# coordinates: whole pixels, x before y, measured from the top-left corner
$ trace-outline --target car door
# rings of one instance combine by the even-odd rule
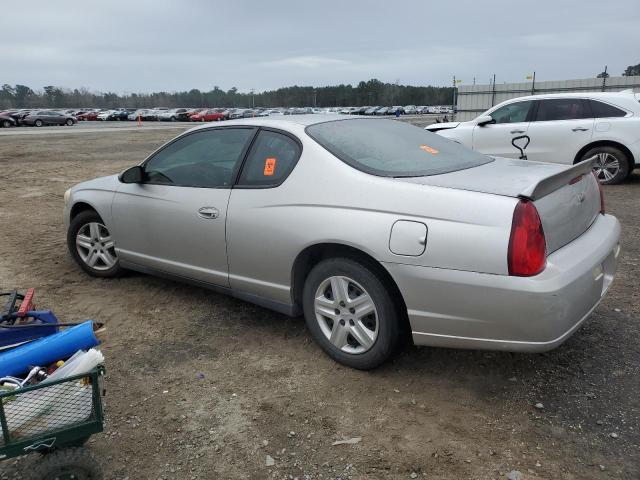
[[[534,102],[530,100],[514,102],[498,108],[489,114],[493,119],[492,123],[481,125],[476,125],[473,130],[473,149],[485,154],[511,158],[520,158],[520,151],[513,146],[511,142],[514,137],[527,134],[528,129]]]
[[[227,248],[229,259],[229,277],[231,288],[239,292],[251,295],[254,302],[257,298],[266,298],[273,302],[290,305],[291,301],[289,286],[291,267],[287,260],[291,254],[287,240],[281,233],[282,226],[287,224],[291,210],[281,207],[290,203],[295,184],[287,180],[297,163],[302,151],[302,145],[297,138],[285,132],[263,128],[259,132],[245,161],[237,184],[232,190],[227,219]]]
[[[38,113],[37,116],[43,123],[45,125],[51,125],[53,117],[51,112],[44,111]]]
[[[112,208],[114,235],[118,255],[121,261],[225,287],[229,285],[226,246],[226,220],[228,203],[232,185],[245,152],[255,132],[255,128],[223,127],[196,131],[180,137],[157,152],[144,163],[143,182],[138,184],[121,184],[114,197]]]
[[[567,97],[537,100],[536,113],[529,126],[528,134],[531,140],[526,152],[529,160],[568,164],[573,164],[575,157],[579,150],[591,140],[593,133],[594,118],[588,100],[580,98]]]

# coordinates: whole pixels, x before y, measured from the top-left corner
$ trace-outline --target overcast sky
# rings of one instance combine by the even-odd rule
[[[627,65],[640,63],[640,0],[595,1],[591,0],[539,0],[532,2],[460,0],[421,1],[417,0],[281,0],[145,0],[69,1],[30,0],[7,2],[0,13],[0,83],[23,84],[39,89],[43,86],[82,87],[100,91],[133,92],[166,91],[238,87],[241,91],[270,89],[290,85],[328,85],[377,78],[383,81],[419,85],[449,85],[454,74],[465,83],[487,83],[494,72],[498,82],[523,80],[534,69],[539,80],[593,77],[608,64],[610,75],[620,75]]]

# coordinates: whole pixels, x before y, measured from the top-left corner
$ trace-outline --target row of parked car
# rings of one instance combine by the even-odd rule
[[[5,128],[22,125],[30,126],[59,125],[71,126],[76,124],[78,120],[75,116],[63,112],[51,110],[37,110],[12,110],[0,111],[0,126]]]
[[[19,109],[0,111],[0,127],[8,127],[22,125],[36,126],[51,125],[73,125],[80,121],[163,121],[184,122],[188,121],[201,122],[218,121],[241,118],[281,115],[318,114],[377,115],[375,116],[406,114],[444,114],[453,112],[452,107],[438,106],[409,106],[389,106],[332,107],[326,108],[298,107],[292,108],[171,108],[161,107],[149,109],[120,108],[116,109],[72,109],[62,110],[40,109]]]

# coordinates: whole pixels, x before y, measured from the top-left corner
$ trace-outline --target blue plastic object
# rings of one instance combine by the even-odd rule
[[[25,342],[51,335],[56,333],[60,330],[57,326],[58,320],[50,310],[44,310],[40,311],[28,311],[24,317],[30,319],[32,323],[49,324],[52,326],[40,326],[34,327],[22,326],[18,328],[4,328],[0,325],[0,350],[8,347],[21,344]],[[11,317],[18,318],[17,314],[13,313]]]
[[[26,372],[33,366],[46,366],[58,360],[68,358],[79,350],[92,348],[100,343],[93,332],[93,321],[89,320],[81,324],[67,329],[63,331],[20,346],[0,354],[0,377],[19,375]]]

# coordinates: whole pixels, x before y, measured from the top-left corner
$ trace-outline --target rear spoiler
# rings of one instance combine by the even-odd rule
[[[595,162],[598,156],[593,156],[578,163],[563,171],[543,179],[537,183],[533,184],[522,191],[518,197],[529,199],[535,201],[549,194],[565,185],[570,183],[574,179],[579,176],[591,173]]]

